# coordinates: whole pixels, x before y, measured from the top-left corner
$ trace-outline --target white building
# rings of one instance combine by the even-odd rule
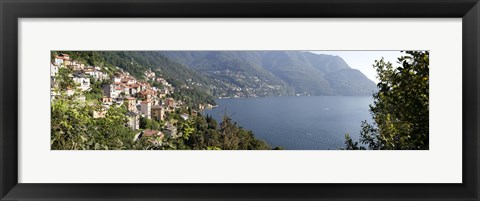
[[[140,103],[141,107],[141,112],[147,119],[151,119],[151,105],[152,107],[151,101],[146,100],[148,101],[143,101]]]
[[[60,66],[63,64],[63,58],[57,57],[55,57],[54,61],[55,65]]]
[[[112,84],[108,85],[104,85],[103,88],[104,95],[110,98],[118,98],[118,97],[120,93],[120,92],[116,90],[114,85]]]
[[[134,112],[130,111],[128,111],[126,115],[127,115],[128,119],[127,125],[133,130],[138,130],[139,128],[140,122],[139,124],[139,119],[140,119],[138,114]]]
[[[91,79],[87,78],[81,74],[80,74],[73,76],[73,81],[78,85],[80,86],[76,87],[82,90],[82,91],[86,91],[90,89],[90,80]]]
[[[84,69],[84,73],[91,76],[97,80],[104,80],[108,79],[108,77],[107,73],[100,71],[95,68],[91,67],[88,67]]]
[[[51,77],[55,77],[58,73],[59,68],[57,68],[59,67],[53,64],[51,64],[50,67],[50,75]]]
[[[113,77],[112,80],[113,83],[117,83],[121,82],[121,78],[119,77]]]

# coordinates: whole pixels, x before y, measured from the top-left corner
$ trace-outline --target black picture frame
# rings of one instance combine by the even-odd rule
[[[479,116],[478,97],[479,93],[480,19],[480,5],[477,0],[289,0],[145,0],[139,1],[133,0],[101,1],[87,0],[0,0],[1,26],[0,111],[0,200],[479,200],[479,147],[480,143],[478,134]],[[18,183],[18,142],[17,138],[18,124],[18,18],[77,18],[79,17],[95,18],[203,17],[226,18],[244,17],[249,18],[257,17],[288,18],[351,18],[462,18],[463,56],[462,79],[463,89],[463,134],[463,151],[462,155],[463,167],[463,184],[457,184],[30,184]]]

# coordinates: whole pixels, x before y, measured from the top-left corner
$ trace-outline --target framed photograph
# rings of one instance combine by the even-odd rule
[[[386,1],[212,1],[206,0],[190,1],[134,0],[108,1],[66,0],[10,1],[1,1],[1,45],[0,126],[1,130],[0,195],[2,200],[333,200],[368,200],[372,199],[409,200],[479,200],[479,180],[478,87],[480,5],[477,0],[453,1],[446,0]]]

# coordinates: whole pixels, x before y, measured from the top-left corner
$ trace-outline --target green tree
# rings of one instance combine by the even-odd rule
[[[398,58],[398,63],[402,65],[396,68],[389,62],[386,62],[382,59],[376,62],[373,66],[376,70],[379,81],[378,85],[379,91],[373,95],[374,103],[370,106],[370,110],[373,117],[374,123],[370,124],[365,121],[362,124],[359,142],[368,147],[364,147],[357,142],[354,142],[347,134],[345,144],[347,149],[377,149],[400,150],[423,150],[429,148],[429,51],[406,51],[407,55]]]
[[[181,125],[182,135],[183,140],[188,140],[190,136],[191,135],[196,132],[195,126],[194,128],[196,122],[195,121],[193,118],[190,118],[187,120]]]
[[[102,86],[111,84],[111,79],[99,80],[96,79],[91,76],[89,76],[90,80],[90,90],[86,92],[85,93],[86,99],[87,101],[92,100],[97,100],[103,97],[103,90]]]
[[[101,107],[98,102],[93,105],[84,104],[76,98],[83,93],[78,90],[74,95],[68,96],[64,93],[59,93],[51,103],[51,148],[54,150],[84,150],[113,149],[117,150],[128,149],[132,149],[134,133],[134,131],[125,126],[127,120],[125,115],[126,111],[126,107],[117,107],[113,106],[109,108],[104,118],[93,119],[92,114],[93,111],[98,111]],[[59,91],[60,89],[55,89]]]
[[[57,76],[55,77],[55,81],[57,84],[59,89],[65,90],[66,89],[73,89],[76,85],[72,78],[69,76],[72,76],[73,71],[71,69],[67,68],[59,68],[59,70]]]
[[[142,129],[159,130],[161,130],[162,126],[162,123],[157,121],[153,119],[148,119],[144,117],[140,117],[139,127]]]
[[[240,127],[234,122],[232,120],[229,115],[223,115],[223,120],[220,126],[220,131],[221,139],[223,143],[221,145],[221,149],[226,150],[260,150],[271,149],[269,145],[264,142],[264,141],[256,139],[251,131],[248,131]]]

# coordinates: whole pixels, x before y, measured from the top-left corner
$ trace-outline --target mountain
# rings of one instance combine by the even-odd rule
[[[203,73],[203,75],[221,83],[215,86],[222,97],[247,97],[268,96],[293,95],[293,88],[286,82],[263,67],[261,59],[256,52],[248,51],[237,52],[229,51],[164,51],[160,53],[167,57],[183,64],[191,68]]]
[[[303,51],[76,51],[67,53],[74,59],[80,60],[90,65],[106,66],[111,68],[120,67],[140,79],[144,77],[144,72],[150,69],[165,78],[184,94],[192,97],[192,102],[211,102],[214,97],[250,97],[273,96],[302,95],[371,95],[376,89],[376,85],[358,70],[352,68],[341,58],[337,56],[317,54]]]
[[[225,84],[230,86],[226,88],[238,90],[232,90],[224,95],[232,95],[232,92],[241,95],[256,90],[261,93],[249,95],[291,95],[295,94],[304,95],[371,95],[376,89],[375,83],[368,79],[364,74],[357,70],[350,67],[341,57],[314,53],[302,51],[162,51],[161,54],[198,71],[207,77],[215,80],[219,80]],[[241,91],[245,88],[250,90]]]

